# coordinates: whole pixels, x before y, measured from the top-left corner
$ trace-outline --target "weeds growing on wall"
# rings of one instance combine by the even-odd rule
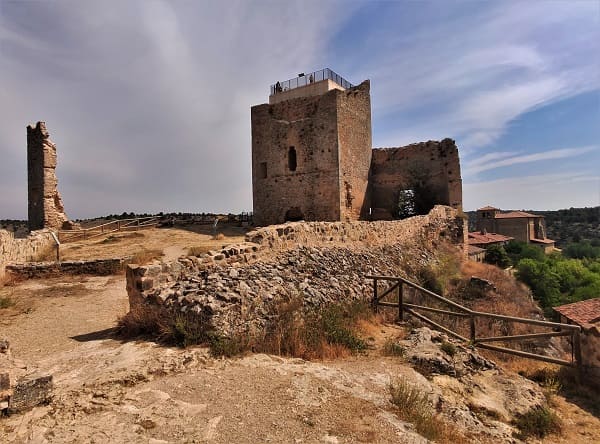
[[[251,351],[298,357],[306,359],[323,359],[336,358],[365,350],[368,346],[358,333],[360,322],[374,318],[369,304],[362,301],[328,306],[318,311],[306,311],[302,304],[302,299],[298,297],[289,302],[281,304],[275,309],[270,322],[261,336],[239,335],[231,337],[220,335],[214,332],[208,319],[193,313],[173,313],[165,309],[160,309],[154,306],[140,306],[128,313],[118,321],[118,329],[122,336],[131,337],[142,335],[149,335],[163,342],[174,343],[183,347],[198,344],[207,344],[214,356],[235,356]]]

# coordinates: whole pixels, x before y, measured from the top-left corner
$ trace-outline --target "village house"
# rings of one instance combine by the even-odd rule
[[[469,232],[467,242],[467,253],[470,260],[478,262],[482,262],[485,260],[486,248],[492,245],[504,245],[515,238],[494,233],[488,233],[485,229],[479,232]]]
[[[556,307],[554,309],[560,317],[560,322],[574,325],[578,325],[582,328],[581,345],[581,352],[584,366],[590,374],[600,377],[600,298],[595,298]]]
[[[545,253],[549,253],[555,250],[555,241],[547,238],[544,217],[537,215],[521,211],[515,211],[503,212],[499,209],[491,206],[487,206],[477,210],[477,220],[476,225],[478,233],[492,233],[496,236],[500,235],[540,247]],[[481,246],[478,242],[471,245]],[[471,238],[471,232],[468,237]]]

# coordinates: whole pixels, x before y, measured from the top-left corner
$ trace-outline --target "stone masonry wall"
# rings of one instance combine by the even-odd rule
[[[289,220],[340,220],[343,206],[346,217],[356,219],[360,214],[367,183],[371,143],[369,81],[347,91],[333,90],[319,96],[297,98],[270,105],[266,104],[254,106],[251,111],[252,131],[252,154],[254,221],[259,225],[277,224]],[[349,210],[346,204],[346,183],[348,183],[355,199]]]
[[[265,225],[284,222],[287,218],[333,220],[339,218],[338,160],[335,90],[321,96],[298,98],[272,105],[259,105],[252,108],[252,161],[254,220],[257,225]],[[295,171],[290,170],[290,149],[295,149],[296,165]]]
[[[5,230],[0,230],[0,280],[5,276],[5,268],[8,263],[16,263],[32,261],[37,259],[39,255],[44,253],[55,246],[55,242],[50,230],[41,230],[33,232],[26,238],[15,239],[13,233]]]
[[[590,328],[585,328],[581,336],[581,352],[584,366],[589,375],[595,378],[596,384],[600,384],[600,325],[597,325]]]
[[[50,139],[44,122],[39,122],[34,126],[27,126],[27,153],[28,175],[28,207],[29,229],[33,231],[45,228],[61,229],[69,227],[69,221],[65,214],[63,203],[57,188],[57,180],[55,172],[57,161],[56,146]]]
[[[206,330],[215,330],[220,334],[229,335],[259,332],[265,325],[278,303],[301,296],[304,306],[318,306],[325,303],[371,298],[371,284],[364,276],[369,273],[393,274],[401,272],[404,262],[432,261],[432,252],[440,242],[457,243],[464,241],[466,230],[463,219],[451,208],[438,206],[428,215],[398,221],[360,222],[319,222],[291,223],[258,229],[247,234],[247,244],[224,248],[219,254],[210,254],[205,257],[183,257],[171,263],[155,263],[145,266],[131,265],[127,266],[127,288],[131,311],[165,310],[172,315],[189,314],[196,316]]]
[[[77,275],[88,275],[105,276],[119,273],[123,268],[125,260],[118,258],[104,259],[54,262],[41,262],[22,264],[10,264],[6,266],[6,272],[12,275],[28,279],[39,278],[47,278],[66,274]]]
[[[433,141],[417,143],[403,147],[395,148],[373,149],[371,168],[371,206],[375,209],[384,209],[388,214],[388,218],[397,212],[399,190],[415,189],[415,185],[422,187],[429,196],[421,196],[424,200],[431,201],[435,204],[448,205],[457,209],[462,209],[462,183],[458,150],[453,140],[445,139],[439,142]]]
[[[338,119],[338,135],[340,158],[340,168],[339,177],[341,220],[346,221],[364,219],[368,218],[370,203],[368,190],[372,151],[371,122],[370,82],[366,80],[356,87],[352,88],[337,95],[338,103],[337,107]]]

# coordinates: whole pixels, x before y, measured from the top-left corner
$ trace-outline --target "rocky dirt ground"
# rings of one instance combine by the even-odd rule
[[[132,232],[118,232],[93,239],[63,244],[61,248],[61,260],[68,260],[95,259],[106,258],[125,257],[144,250],[156,250],[163,251],[163,260],[172,260],[187,253],[190,247],[206,250],[219,248],[224,245],[243,241],[247,229],[233,225],[224,224],[219,226],[215,232],[219,235],[216,239],[211,225],[193,225],[176,228],[155,228]]]
[[[122,341],[112,335],[116,320],[128,310],[124,275],[107,277],[62,278],[26,281],[0,288],[0,297],[9,298],[15,304],[0,310],[0,336],[10,340],[14,355],[29,366],[53,374],[55,386],[52,402],[23,414],[0,418],[0,442],[63,443],[93,442],[98,443],[174,443],[178,442],[251,443],[263,442],[308,443],[419,443],[427,441],[416,433],[413,426],[398,420],[389,401],[388,384],[396,378],[404,377],[422,386],[434,397],[443,389],[448,401],[453,382],[447,375],[430,381],[414,371],[405,358],[383,356],[376,348],[366,354],[327,362],[315,362],[257,354],[235,359],[215,359],[202,347],[183,349],[164,346],[145,341]],[[600,443],[600,420],[561,396],[556,396],[557,409],[564,421],[563,434],[550,436],[543,442],[560,443]],[[380,344],[387,338],[403,336],[403,329],[393,325],[371,325],[372,344]],[[510,442],[511,438],[469,435],[466,439],[457,437],[456,442]],[[192,246],[182,239],[181,246]]]

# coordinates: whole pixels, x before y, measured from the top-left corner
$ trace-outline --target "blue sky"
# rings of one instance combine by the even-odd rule
[[[269,84],[328,66],[355,84],[371,79],[374,147],[399,146],[420,141],[454,137],[460,150],[465,208],[469,210],[488,204],[504,208],[537,210],[600,205],[600,1],[311,1],[189,1],[167,2],[149,0],[28,2],[0,0],[0,191],[0,218],[26,218],[26,125],[44,119],[59,150],[59,186],[69,216],[77,218],[126,211],[236,211],[251,210],[250,106],[268,101]]]

